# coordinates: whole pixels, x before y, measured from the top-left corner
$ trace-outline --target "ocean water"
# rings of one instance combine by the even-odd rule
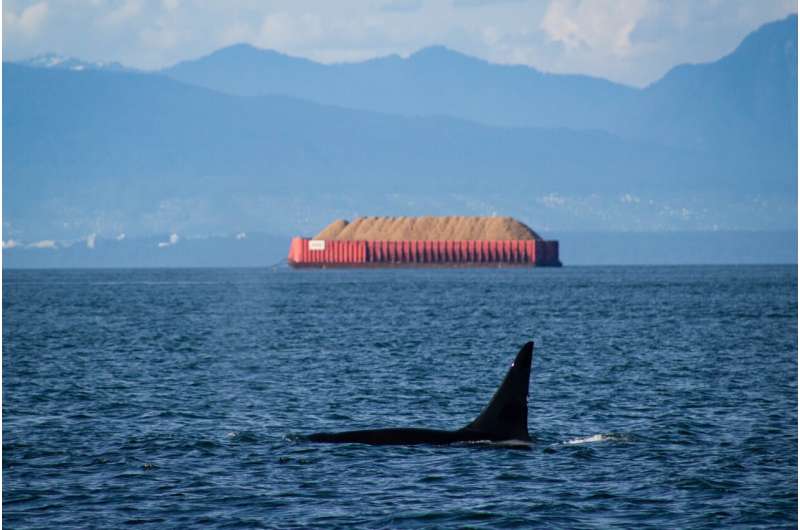
[[[796,267],[742,266],[738,267],[572,267],[531,270],[276,271],[265,269],[189,270],[6,270],[3,275],[3,523],[6,528],[117,528],[133,524],[146,528],[785,528],[797,527],[797,282]],[[528,428],[536,441],[527,451],[482,445],[387,447],[312,444],[301,438],[310,432],[391,426],[460,427],[477,415],[493,393],[521,344],[535,339]]]

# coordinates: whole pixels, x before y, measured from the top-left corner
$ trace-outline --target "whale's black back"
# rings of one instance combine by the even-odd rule
[[[490,401],[477,418],[463,428],[453,431],[411,428],[398,428],[378,429],[332,433],[316,433],[307,437],[309,441],[331,443],[361,443],[377,445],[402,444],[445,444],[472,441],[531,441],[527,427],[529,382],[534,342],[528,342],[522,347],[500,386]]]

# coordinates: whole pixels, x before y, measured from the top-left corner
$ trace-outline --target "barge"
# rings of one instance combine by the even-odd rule
[[[529,227],[509,217],[362,217],[351,222],[340,220],[334,222],[313,238],[296,237],[292,239],[288,257],[289,265],[296,268],[322,268],[461,267],[520,267],[561,266],[558,241],[543,239]]]

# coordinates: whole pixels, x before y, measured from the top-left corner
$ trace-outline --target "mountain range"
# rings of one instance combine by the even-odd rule
[[[234,95],[288,95],[324,104],[410,116],[449,115],[496,126],[586,129],[601,129],[624,137],[689,148],[725,150],[733,144],[748,146],[746,153],[768,151],[777,156],[790,155],[796,144],[797,89],[797,17],[792,16],[764,26],[751,34],[732,52],[714,63],[677,66],[652,85],[639,89],[588,76],[547,74],[530,67],[493,64],[437,46],[425,48],[405,59],[395,55],[358,63],[325,65],[242,44],[225,48],[200,59],[183,62],[161,71],[165,76]]]
[[[79,240],[92,233],[113,237],[117,232],[147,238],[175,232],[205,236],[248,231],[284,236],[314,232],[334,217],[368,214],[513,214],[546,233],[550,230],[791,230],[795,227],[797,178],[797,18],[793,16],[758,28],[730,54],[713,63],[677,66],[652,85],[638,89],[587,76],[546,74],[525,66],[494,65],[441,47],[426,48],[406,58],[391,56],[358,63],[326,65],[240,44],[157,72],[139,72],[121,67],[50,57],[3,65],[4,241]]]

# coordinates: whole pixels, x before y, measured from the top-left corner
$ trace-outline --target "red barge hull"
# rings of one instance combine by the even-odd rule
[[[296,268],[404,268],[408,267],[443,268],[560,266],[558,241],[525,240],[414,241],[318,240],[296,237],[291,242],[288,258],[289,265]]]

